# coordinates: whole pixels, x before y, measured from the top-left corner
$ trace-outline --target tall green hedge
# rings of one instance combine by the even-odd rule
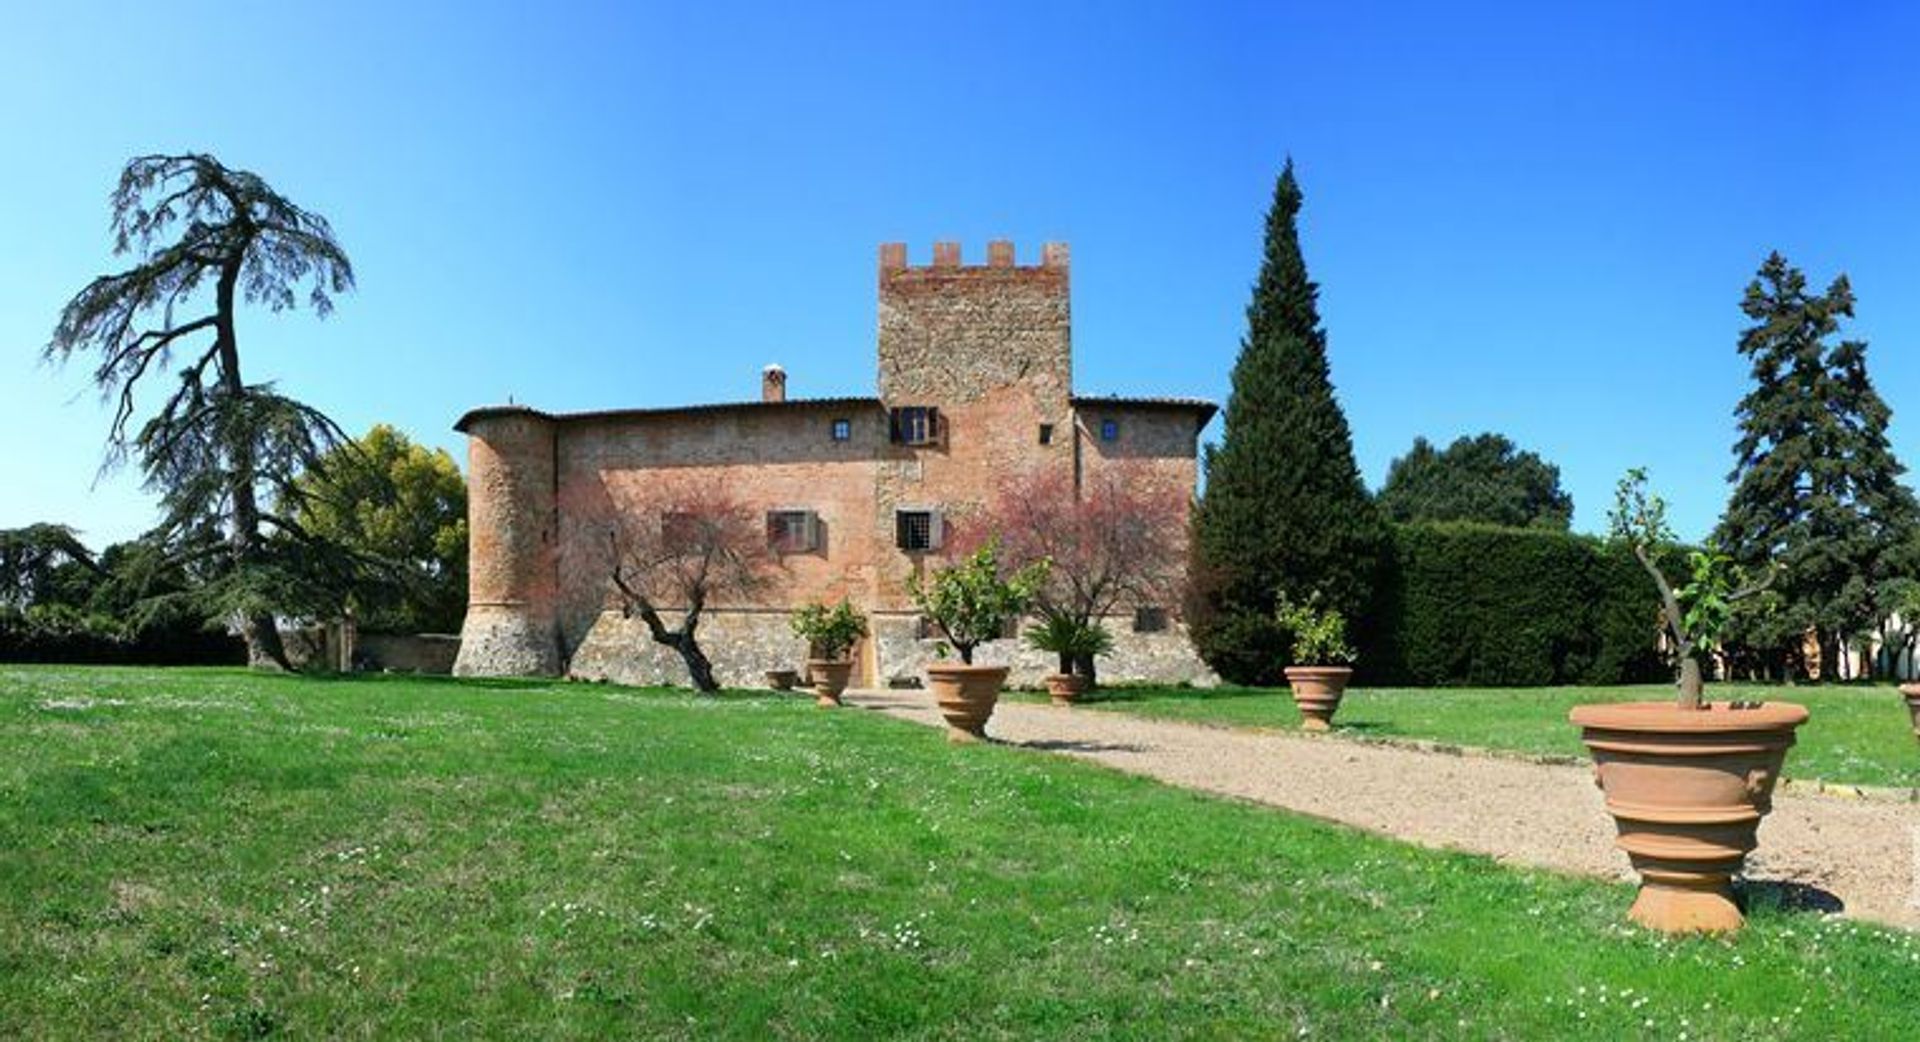
[[[1629,553],[1590,536],[1466,524],[1417,524],[1393,527],[1392,551],[1384,565],[1371,640],[1361,662],[1365,678],[1372,684],[1500,686],[1633,683],[1667,679],[1669,671],[1656,650],[1657,604],[1651,583]]]

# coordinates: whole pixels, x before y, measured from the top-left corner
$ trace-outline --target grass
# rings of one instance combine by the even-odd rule
[[[934,731],[858,710],[817,711],[804,698],[732,695],[720,699],[587,685],[267,677],[235,672],[0,667],[0,1035],[25,1038],[970,1038],[1727,1038],[1910,1037],[1920,999],[1920,936],[1761,905],[1737,940],[1666,940],[1624,926],[1627,887],[1497,866],[1011,747],[948,747]]]
[[[1518,752],[1586,757],[1577,729],[1567,722],[1573,706],[1593,702],[1671,699],[1671,686],[1651,686],[1478,689],[1355,689],[1348,691],[1334,720],[1336,734],[1419,739]],[[1842,685],[1789,687],[1716,683],[1707,690],[1712,699],[1788,700],[1808,706],[1811,719],[1800,728],[1786,767],[1787,776],[1865,785],[1920,787],[1920,745],[1915,742],[1905,704],[1892,686]],[[1213,689],[1123,687],[1101,691],[1082,704],[1087,707],[1161,718],[1244,727],[1296,729],[1301,719],[1287,690],[1224,687]]]

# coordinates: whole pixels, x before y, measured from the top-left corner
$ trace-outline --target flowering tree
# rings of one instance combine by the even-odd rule
[[[645,493],[619,503],[618,520],[610,526],[611,578],[626,617],[640,616],[655,642],[677,650],[687,666],[692,684],[703,693],[718,691],[711,661],[697,643],[697,630],[705,609],[716,600],[747,597],[763,588],[778,570],[777,556],[769,549],[764,523],[756,511],[731,499],[723,490],[695,482],[670,480],[652,484]],[[669,628],[661,612],[679,612],[679,626]]]
[[[1106,474],[1089,480],[1077,491],[1067,473],[1036,472],[1009,484],[989,510],[983,528],[1000,536],[1004,561],[1016,567],[1044,559],[1052,563],[1035,594],[1035,605],[1043,616],[1068,620],[1084,629],[1122,608],[1167,605],[1176,602],[1184,548],[1185,512],[1181,496]],[[1091,683],[1095,680],[1094,655],[1079,656],[1075,666]]]

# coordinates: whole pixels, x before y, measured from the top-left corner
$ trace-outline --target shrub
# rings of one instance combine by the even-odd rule
[[[795,635],[809,642],[811,652],[826,660],[839,660],[845,657],[854,643],[868,632],[865,616],[843,598],[839,603],[831,607],[817,601],[804,605],[792,614],[790,624]]]
[[[997,538],[958,563],[937,570],[928,582],[915,575],[908,580],[909,591],[920,611],[933,621],[964,662],[971,665],[974,649],[981,643],[997,638],[1029,608],[1036,589],[1048,573],[1045,560],[1032,563],[1011,575],[1002,577]]]
[[[1277,622],[1292,634],[1292,664],[1300,666],[1337,666],[1350,664],[1357,658],[1356,651],[1348,641],[1344,616],[1336,610],[1321,606],[1317,593],[1302,604],[1294,602],[1283,592],[1277,596],[1275,616]]]

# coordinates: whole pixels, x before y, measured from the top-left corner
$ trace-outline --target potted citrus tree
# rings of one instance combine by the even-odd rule
[[[1005,666],[975,665],[972,655],[980,644],[999,638],[1026,610],[1048,567],[1042,559],[1010,575],[1001,575],[997,538],[957,563],[936,570],[930,578],[911,576],[907,589],[921,612],[936,626],[960,661],[943,659],[928,666],[929,684],[949,725],[948,741],[965,742],[981,740],[1009,669]]]
[[[1345,619],[1337,610],[1321,607],[1317,594],[1302,603],[1294,603],[1283,593],[1277,600],[1275,619],[1293,635],[1292,662],[1284,671],[1302,718],[1302,729],[1312,731],[1330,730],[1331,721],[1351,677],[1356,652],[1347,639]]]
[[[823,707],[840,706],[843,694],[849,683],[853,666],[849,654],[853,644],[868,633],[865,617],[843,598],[838,604],[830,606],[818,601],[805,604],[792,614],[790,624],[794,633],[809,643],[808,671],[816,694],[817,704]]]
[[[1026,641],[1033,649],[1057,655],[1060,671],[1045,678],[1046,687],[1053,704],[1057,706],[1068,706],[1087,690],[1087,676],[1074,671],[1074,662],[1107,653],[1114,646],[1111,634],[1097,622],[1079,620],[1068,612],[1044,611],[1039,622],[1024,632]]]
[[[1723,931],[1739,928],[1744,919],[1732,896],[1731,881],[1757,843],[1757,831],[1798,726],[1809,718],[1805,707],[1785,702],[1715,702],[1705,699],[1703,656],[1715,651],[1733,604],[1766,588],[1774,577],[1738,588],[1729,559],[1710,548],[1689,554],[1687,574],[1677,586],[1661,567],[1660,549],[1673,541],[1662,499],[1649,493],[1644,470],[1634,469],[1620,482],[1610,522],[1611,537],[1629,547],[1657,589],[1665,632],[1678,663],[1677,696],[1671,701],[1583,705],[1570,713],[1594,759],[1596,778],[1618,830],[1617,845],[1625,850],[1643,882],[1628,917],[1645,926],[1666,932]]]

